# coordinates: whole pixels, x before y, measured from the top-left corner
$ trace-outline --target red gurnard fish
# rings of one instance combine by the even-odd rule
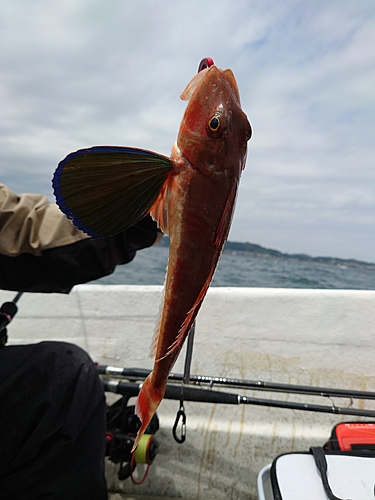
[[[170,158],[149,151],[131,148],[101,146],[77,151],[67,156],[59,165],[54,176],[53,185],[57,203],[75,225],[94,237],[103,237],[126,229],[150,212],[160,227],[170,238],[170,251],[161,312],[156,331],[154,348],[155,360],[153,370],[142,385],[136,404],[136,412],[141,422],[134,447],[135,449],[164,395],[168,377],[203,301],[211,281],[230,229],[240,177],[246,161],[247,143],[251,136],[251,126],[241,107],[237,83],[231,70],[221,70],[212,64],[198,73],[190,82],[180,97],[188,102]]]

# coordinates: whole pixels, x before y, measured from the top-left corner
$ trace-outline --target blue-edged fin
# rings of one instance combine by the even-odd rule
[[[60,162],[56,170],[52,181],[54,193],[58,206],[72,221],[79,228],[94,238],[99,238],[119,233],[136,223],[148,213],[158,197],[164,183],[173,169],[173,163],[169,158],[150,151],[133,148],[122,147],[99,146],[86,149],[82,149],[70,154]]]

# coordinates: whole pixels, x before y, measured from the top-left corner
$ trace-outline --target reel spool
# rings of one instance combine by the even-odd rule
[[[159,445],[158,442],[153,434],[144,434],[141,439],[134,453],[134,460],[136,464],[145,464],[150,465],[156,457],[158,450]]]
[[[158,452],[159,445],[157,440],[155,434],[159,428],[159,421],[156,413],[153,417],[145,433],[142,437],[135,451],[132,453],[132,449],[134,444],[137,432],[140,426],[140,422],[134,411],[134,406],[128,406],[128,397],[125,396],[107,408],[106,456],[113,462],[120,465],[118,476],[119,480],[124,480],[130,477],[134,484],[141,484],[145,479],[147,475],[149,467],[154,460]],[[137,464],[146,465],[147,469],[142,479],[138,481],[132,476]]]

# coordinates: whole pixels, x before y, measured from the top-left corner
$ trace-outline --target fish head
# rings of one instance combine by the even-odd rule
[[[252,133],[251,127],[246,115],[241,108],[239,90],[233,73],[230,69],[222,70],[213,65],[199,72],[189,83],[181,95],[181,99],[189,101],[181,123],[176,145],[184,159],[188,161],[190,165],[208,175],[212,173],[230,169],[234,169],[239,175],[245,166],[247,147],[247,142],[250,138]]]

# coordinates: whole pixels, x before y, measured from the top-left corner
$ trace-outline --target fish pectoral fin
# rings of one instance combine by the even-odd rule
[[[94,238],[106,237],[121,232],[135,224],[147,214],[158,198],[163,185],[173,169],[173,163],[169,158],[147,150],[125,147],[98,146],[86,149],[82,149],[70,154],[60,162],[54,174],[52,182],[56,201],[59,207],[76,226]]]

